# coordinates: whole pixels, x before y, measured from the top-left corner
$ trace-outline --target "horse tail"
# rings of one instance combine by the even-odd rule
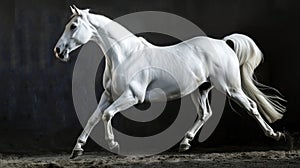
[[[272,96],[266,95],[257,88],[256,85],[269,89],[273,90],[280,94],[277,90],[273,88],[259,83],[253,79],[253,74],[256,67],[260,64],[263,59],[263,54],[252,39],[247,36],[240,34],[233,34],[225,37],[224,39],[228,45],[229,44],[232,47],[236,54],[238,58],[240,66],[241,79],[242,87],[247,96],[248,96],[257,103],[259,110],[264,116],[268,121],[270,123],[272,123],[279,119],[283,118],[283,114],[286,110],[285,106],[280,103],[280,101],[285,101],[284,99],[276,95]]]

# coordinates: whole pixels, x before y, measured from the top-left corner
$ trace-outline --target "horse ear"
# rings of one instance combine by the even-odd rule
[[[70,7],[72,14],[76,14],[76,13],[75,9],[71,6]]]
[[[80,10],[74,5],[72,5],[72,7],[74,10],[75,11],[74,14],[81,15]]]

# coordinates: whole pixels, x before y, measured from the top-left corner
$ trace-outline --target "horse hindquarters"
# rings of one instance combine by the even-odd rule
[[[234,45],[234,50],[239,61],[241,74],[232,79],[228,70],[229,74],[225,74],[232,80],[228,80],[227,85],[226,93],[235,101],[240,105],[246,109],[251,116],[255,118],[255,119],[263,130],[266,136],[270,137],[276,140],[278,140],[284,136],[284,134],[280,132],[275,133],[271,127],[267,124],[261,116],[258,110],[264,115],[269,122],[273,122],[281,118],[282,116],[281,112],[285,110],[283,106],[276,101],[269,99],[269,97],[265,95],[254,85],[252,76],[255,69],[261,61],[262,55],[260,51],[253,41],[249,37],[242,35],[236,34],[223,38],[226,40],[231,40]],[[238,85],[233,85],[235,82],[235,80]],[[282,99],[281,98],[274,96],[278,99]]]
[[[260,84],[253,79],[253,74],[255,69],[259,64],[262,60],[262,53],[252,39],[244,35],[238,34],[234,34],[223,38],[227,41],[232,41],[234,46],[234,50],[239,60],[241,75],[241,80],[243,89],[246,93],[247,97],[248,96],[256,102],[260,111],[271,124],[277,120],[282,118],[282,113],[285,112],[285,107],[278,102],[278,100],[282,101],[283,99],[278,96],[268,96],[263,93],[256,87],[254,83]],[[263,85],[264,87],[275,90],[271,87],[270,87]]]

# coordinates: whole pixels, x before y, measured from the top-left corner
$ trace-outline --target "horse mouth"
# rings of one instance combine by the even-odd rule
[[[55,53],[55,55],[60,61],[64,62],[68,62],[69,60],[69,55],[67,50],[62,50],[64,51],[58,54],[59,53]]]

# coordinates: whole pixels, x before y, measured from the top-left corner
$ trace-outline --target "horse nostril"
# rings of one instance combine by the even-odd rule
[[[57,47],[56,46],[55,51],[57,54],[60,54],[60,49],[61,48]]]
[[[60,59],[64,59],[64,56],[61,54],[60,54],[58,56]]]

